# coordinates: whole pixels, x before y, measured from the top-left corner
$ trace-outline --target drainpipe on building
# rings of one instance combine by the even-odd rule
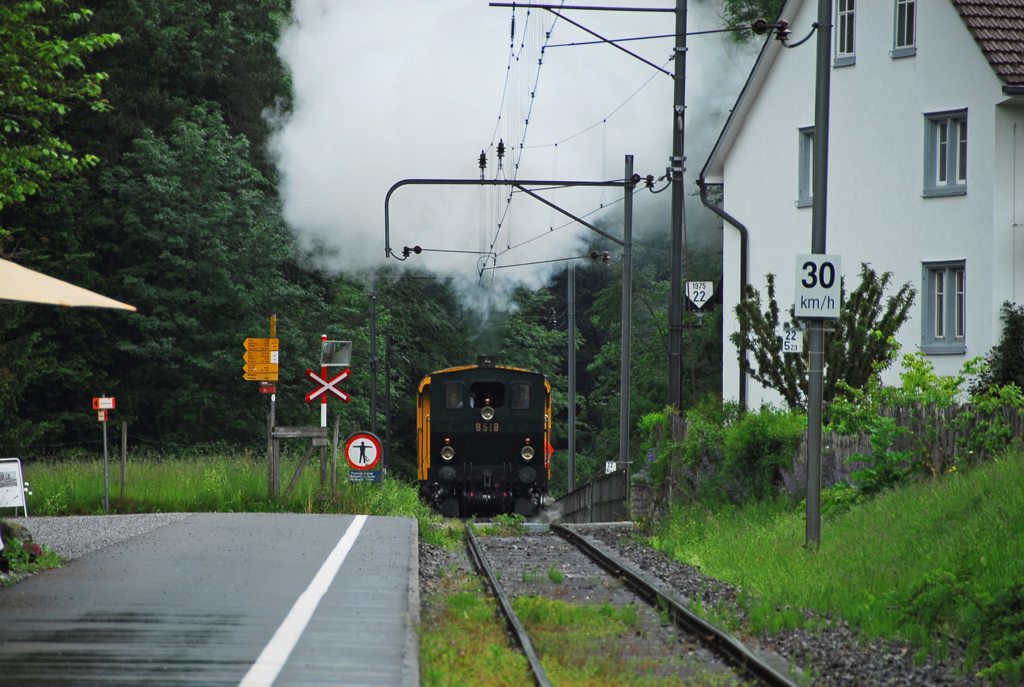
[[[745,291],[748,281],[747,274],[748,266],[748,230],[743,224],[708,199],[707,190],[708,185],[705,181],[702,174],[695,180],[700,190],[700,199],[703,205],[737,229],[740,233],[740,301],[745,300]],[[741,368],[739,378],[739,403],[742,408],[746,408],[747,394],[746,383],[747,377]],[[746,358],[746,346],[740,346],[740,356]]]

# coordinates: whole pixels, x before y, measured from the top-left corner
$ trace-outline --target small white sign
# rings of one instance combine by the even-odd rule
[[[688,281],[686,284],[686,294],[690,301],[699,309],[712,298],[714,285],[712,281]]]
[[[798,319],[834,320],[839,318],[840,293],[841,289],[841,255],[803,254],[797,255],[796,264],[795,315]]]
[[[606,461],[606,474],[614,473],[617,469],[617,465],[618,465],[617,461]]]
[[[793,353],[798,354],[803,354],[803,338],[801,330],[795,329],[787,329],[780,338],[782,343],[782,351],[785,355]]]
[[[5,458],[0,460],[0,508],[24,508],[27,517],[27,509],[24,488],[24,484],[20,460],[16,458]]]

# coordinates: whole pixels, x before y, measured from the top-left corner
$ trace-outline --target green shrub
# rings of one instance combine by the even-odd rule
[[[807,416],[798,412],[776,409],[764,404],[756,413],[748,412],[733,425],[726,435],[724,445],[724,479],[731,480],[742,488],[743,495],[760,500],[776,494],[782,470],[789,470],[807,424]]]

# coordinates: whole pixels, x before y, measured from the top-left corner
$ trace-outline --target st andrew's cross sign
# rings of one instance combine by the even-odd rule
[[[306,376],[312,381],[320,386],[307,394],[304,398],[308,403],[319,397],[328,393],[332,394],[345,403],[351,402],[351,398],[348,394],[337,387],[339,383],[347,378],[351,373],[351,369],[345,369],[337,375],[331,378],[328,378],[325,371],[320,374],[315,373],[311,369],[307,369]]]

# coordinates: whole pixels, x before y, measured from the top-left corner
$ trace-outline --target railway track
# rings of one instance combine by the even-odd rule
[[[615,647],[605,647],[645,672],[663,677],[675,674],[684,680],[702,679],[714,684],[758,684],[793,687],[799,684],[786,674],[784,666],[773,665],[733,636],[690,610],[682,599],[619,559],[599,543],[568,527],[553,525],[550,532],[514,537],[478,537],[467,527],[467,546],[474,565],[488,580],[512,634],[527,658],[537,684],[543,687],[551,684],[525,626],[514,612],[512,599],[522,596],[542,596],[575,604],[593,605],[610,604],[620,609],[632,605],[640,611],[636,631],[614,638]]]

